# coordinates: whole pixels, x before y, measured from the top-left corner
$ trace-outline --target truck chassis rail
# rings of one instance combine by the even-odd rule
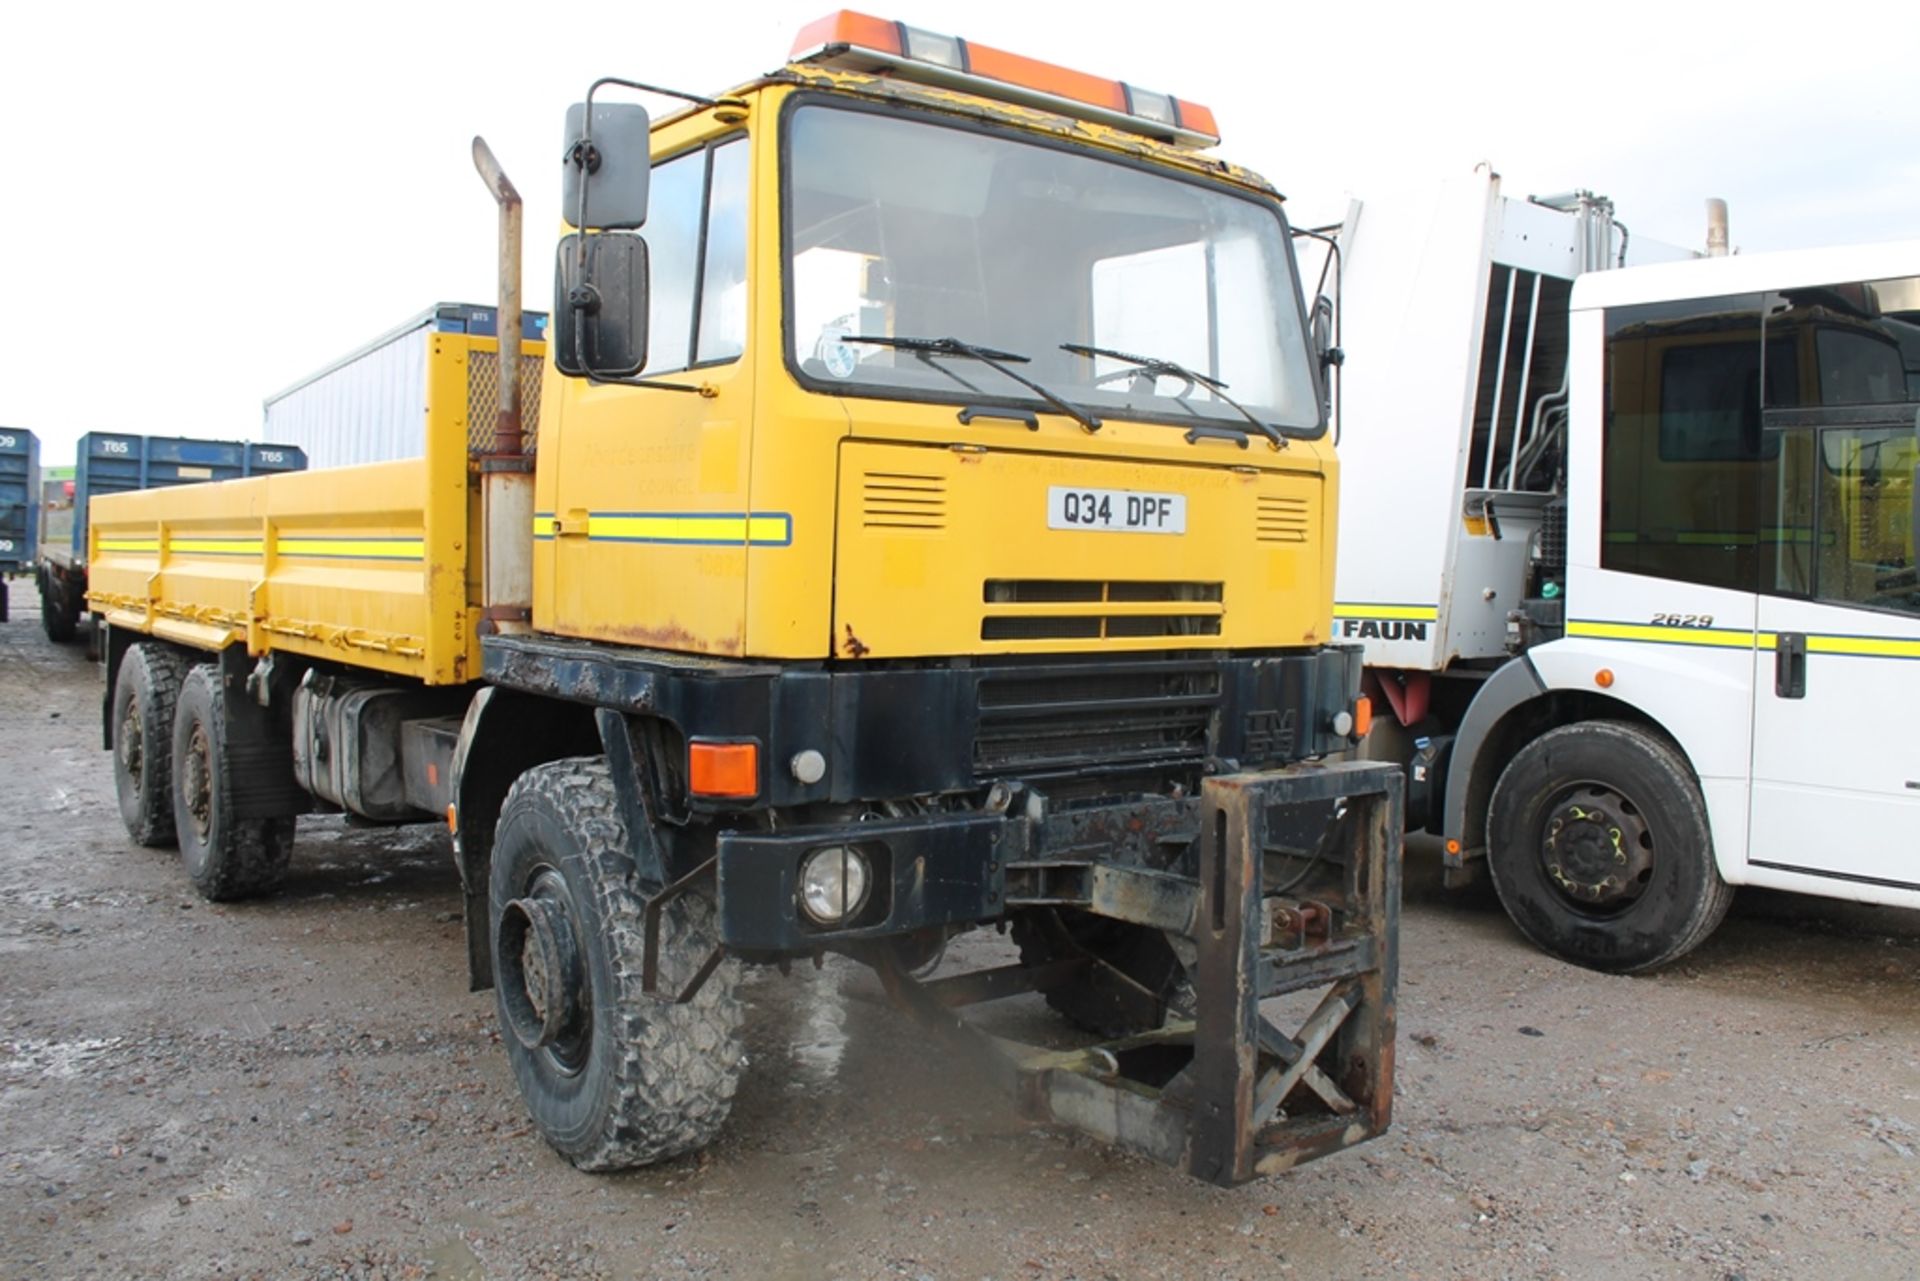
[[[1008,868],[1008,907],[1067,907],[1163,930],[1184,958],[1193,987],[1191,1018],[1174,1018],[1155,1031],[1063,1052],[990,1036],[954,1010],[1040,989],[1072,969],[1106,964],[1092,955],[1033,966],[1007,966],[921,982],[883,958],[877,968],[894,1001],[976,1055],[1030,1117],[1075,1128],[1219,1185],[1236,1185],[1366,1141],[1389,1127],[1393,1082],[1403,776],[1397,767],[1350,762],[1205,779],[1197,878],[1103,861],[1014,864]],[[1337,817],[1304,868],[1276,868],[1269,837],[1279,813],[1332,806]],[[1261,1009],[1268,999],[1319,989],[1323,994],[1290,1036]]]

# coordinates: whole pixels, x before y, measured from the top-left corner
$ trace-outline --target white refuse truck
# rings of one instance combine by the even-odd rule
[[[1738,884],[1920,908],[1920,739],[1905,722],[1920,703],[1920,583],[1916,583],[1916,466],[1920,464],[1920,242],[1725,257],[1724,217],[1709,233],[1708,257],[1630,237],[1605,200],[1584,192],[1540,201],[1509,198],[1485,168],[1435,191],[1350,206],[1326,280],[1344,359],[1338,409],[1344,477],[1335,635],[1364,645],[1376,721],[1368,752],[1409,765],[1409,825],[1442,836],[1450,882],[1487,869],[1513,922],[1542,949],[1578,964],[1624,973],[1681,957],[1718,925]]]

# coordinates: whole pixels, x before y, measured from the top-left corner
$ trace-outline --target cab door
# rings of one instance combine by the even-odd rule
[[[557,452],[556,475],[536,514],[536,538],[552,543],[550,614],[535,625],[557,634],[657,648],[727,655],[744,653],[747,547],[756,535],[749,496],[753,384],[745,352],[748,331],[751,146],[749,134],[695,118],[675,129],[690,136],[657,143],[645,226],[650,278],[647,358],[639,377],[653,387],[560,378],[564,400],[556,448],[542,441],[542,466]]]
[[[1871,326],[1854,323],[1795,338],[1800,370],[1817,382],[1799,395],[1769,398],[1803,402],[1768,409],[1764,423],[1780,449],[1767,551],[1758,616],[1750,864],[1884,888],[1920,890],[1920,736],[1914,732],[1913,710],[1920,707],[1920,592],[1915,547],[1916,471],[1920,469],[1920,405],[1908,399],[1897,346],[1883,343],[1874,351]],[[1813,400],[1868,400],[1880,403],[1808,405]]]

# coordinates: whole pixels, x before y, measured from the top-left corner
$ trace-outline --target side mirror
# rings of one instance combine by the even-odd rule
[[[1332,372],[1344,364],[1344,352],[1334,344],[1334,329],[1335,311],[1333,302],[1326,294],[1319,294],[1313,303],[1310,319],[1310,336],[1320,373],[1323,411],[1330,413],[1332,408]]]
[[[557,249],[551,346],[558,371],[569,376],[630,377],[642,371],[647,351],[649,264],[646,242],[639,236],[623,232],[592,232],[567,235]]]
[[[1314,352],[1323,368],[1338,361],[1330,358],[1333,352],[1334,306],[1332,301],[1326,294],[1319,294],[1311,307],[1310,324],[1310,334]]]
[[[587,104],[574,104],[567,110],[562,212],[569,225],[582,229],[634,230],[642,226],[646,219],[651,161],[648,112],[636,103],[592,104],[591,130],[587,130]]]

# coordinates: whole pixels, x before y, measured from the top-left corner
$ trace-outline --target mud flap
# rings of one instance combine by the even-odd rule
[[[287,679],[274,683],[270,660],[257,665],[241,644],[228,645],[217,656],[226,737],[228,777],[234,816],[243,819],[284,817],[309,813],[313,798],[300,785],[295,772]]]
[[[883,964],[881,976],[897,1001],[983,1054],[1031,1117],[1078,1129],[1218,1185],[1231,1186],[1354,1146],[1383,1133],[1389,1126],[1393,1084],[1403,776],[1395,765],[1354,761],[1208,779],[1203,786],[1197,877],[1108,861],[1092,864],[1073,905],[1097,914],[1165,930],[1186,955],[1194,994],[1192,1019],[1174,1019],[1154,1032],[1061,1052],[985,1037],[953,1012],[956,1008],[1036,989],[1047,980],[1033,968],[1010,967],[920,983]],[[1287,812],[1334,815],[1314,849],[1277,851],[1269,834],[1287,824]]]

